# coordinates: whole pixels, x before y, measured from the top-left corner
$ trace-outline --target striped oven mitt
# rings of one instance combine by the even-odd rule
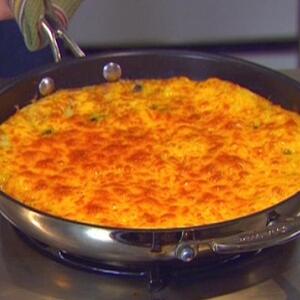
[[[9,0],[9,5],[17,22],[24,37],[25,43],[28,49],[32,51],[38,50],[43,47],[46,43],[42,38],[39,32],[39,27],[40,21],[43,17],[45,12],[44,0]],[[72,16],[80,5],[81,0],[49,0],[53,8],[53,10],[61,23],[62,26],[66,29],[69,21]]]

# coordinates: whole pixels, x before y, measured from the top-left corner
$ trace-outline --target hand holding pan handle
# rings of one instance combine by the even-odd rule
[[[282,244],[294,239],[300,234],[300,217],[295,217],[276,222],[277,223],[272,223],[262,230],[245,232],[222,238],[218,238],[199,242],[195,241],[189,242],[184,242],[178,245],[175,252],[178,259],[188,262],[195,258],[203,249],[210,250],[217,254],[234,254],[254,251]]]
[[[58,63],[62,61],[62,57],[57,41],[58,38],[62,39],[66,45],[77,58],[81,58],[86,56],[85,54],[74,40],[69,36],[61,25],[54,12],[49,0],[44,0],[45,12],[45,17],[40,21],[41,32],[45,37],[50,45],[55,62]],[[103,68],[103,76],[106,81],[112,82],[117,81],[121,78],[122,72],[120,65],[114,62],[108,62]]]

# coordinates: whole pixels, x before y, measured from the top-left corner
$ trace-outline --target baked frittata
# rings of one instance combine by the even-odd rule
[[[241,217],[260,211],[283,201],[300,190],[300,118],[297,113],[285,110],[260,96],[236,84],[215,78],[200,82],[182,77],[158,80],[126,80],[78,89],[62,90],[20,109],[0,126],[0,190],[32,208],[65,219],[103,226],[123,228],[176,228],[216,223]]]

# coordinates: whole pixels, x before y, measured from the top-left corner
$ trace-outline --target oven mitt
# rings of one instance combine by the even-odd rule
[[[46,42],[41,36],[39,32],[39,24],[44,15],[45,9],[43,0],[9,0],[9,5],[24,37],[25,43],[27,47],[30,51],[34,51],[39,49],[45,46]],[[68,23],[70,19],[78,8],[80,4],[81,0],[50,0],[56,15],[64,28],[67,28]]]

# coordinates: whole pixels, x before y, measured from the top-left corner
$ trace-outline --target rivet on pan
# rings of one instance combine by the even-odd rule
[[[196,257],[194,249],[190,246],[189,245],[185,245],[183,246],[179,246],[176,251],[176,254],[177,258],[185,262],[189,262],[194,259],[195,255]]]
[[[42,96],[46,96],[54,92],[55,88],[55,83],[53,79],[49,77],[44,77],[40,82],[38,87],[39,89],[39,91]]]
[[[103,69],[103,76],[107,81],[112,82],[117,81],[121,78],[122,72],[120,65],[116,63],[112,62],[106,64]]]

